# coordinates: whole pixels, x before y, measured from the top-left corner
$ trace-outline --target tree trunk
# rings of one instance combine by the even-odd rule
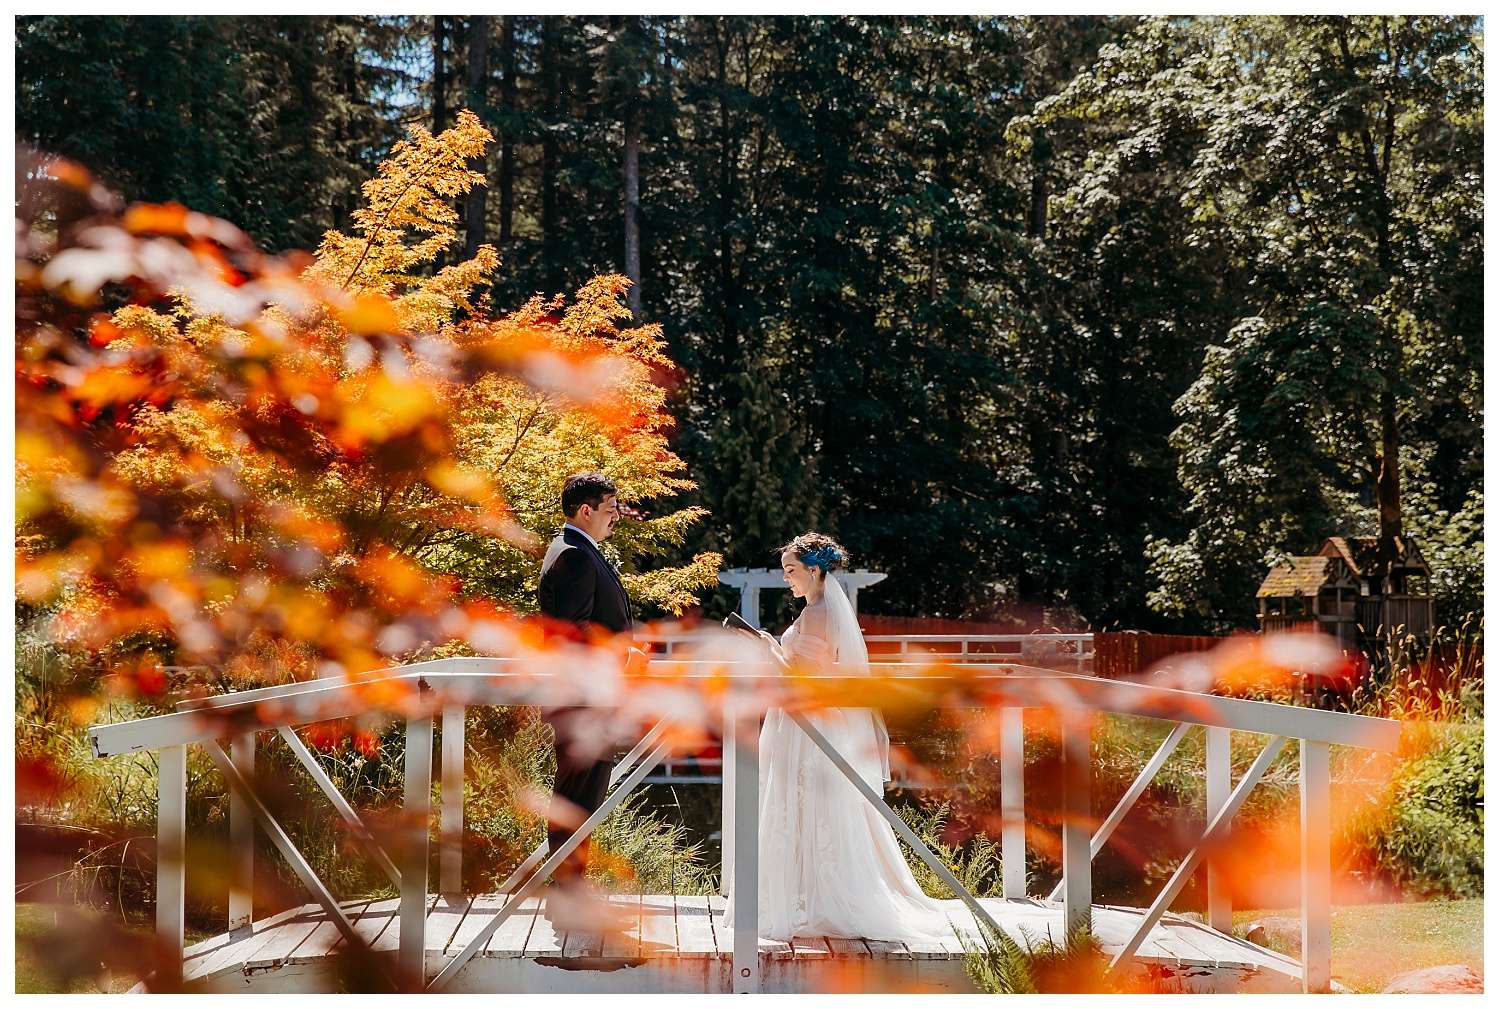
[[[631,283],[628,295],[628,305],[637,321],[641,318],[641,279],[640,242],[638,218],[639,204],[639,159],[642,114],[637,102],[631,101],[625,110],[624,138],[624,270]]]
[[[472,15],[469,20],[468,40],[467,101],[469,108],[488,121],[487,85],[490,18],[486,15]],[[470,161],[470,168],[486,177],[485,183],[472,188],[467,195],[465,213],[465,258],[473,258],[485,236],[485,212],[487,185],[487,158],[482,151]]]
[[[1400,375],[1401,344],[1388,318],[1380,321],[1387,345],[1381,370],[1382,386],[1380,402],[1380,458],[1375,493],[1380,522],[1376,559],[1379,577],[1386,578],[1397,553],[1395,541],[1402,533],[1399,467],[1400,435],[1396,409],[1395,388]],[[1367,112],[1359,98],[1361,118],[1357,132],[1371,205],[1366,210],[1374,231],[1380,275],[1370,286],[1370,295],[1388,290],[1399,269],[1392,245],[1392,212],[1389,194],[1388,152],[1383,165],[1376,153],[1376,145]],[[1362,78],[1350,50],[1345,17],[1336,36],[1350,88],[1371,86],[1372,82]],[[1383,108],[1386,152],[1393,146],[1396,125],[1394,104],[1387,100]],[[1398,66],[1399,55],[1385,51],[1391,63]]]
[[[557,145],[553,128],[558,117],[559,89],[555,29],[553,19],[544,19],[541,56],[544,98],[544,110],[541,189],[542,277],[546,293],[552,293],[554,285],[557,214],[556,174],[557,156]]]
[[[499,243],[502,250],[508,249],[511,240],[513,219],[514,148],[509,126],[501,126],[499,195],[500,203]],[[507,118],[515,113],[516,92],[514,46],[515,29],[513,16],[507,16],[503,18],[502,39],[502,62],[501,105],[504,114]]]
[[[1394,391],[1388,384],[1381,394],[1381,442],[1382,448],[1376,490],[1379,515],[1379,546],[1377,555],[1384,574],[1388,575],[1388,567],[1396,557],[1395,540],[1402,535],[1402,512],[1400,496],[1399,452],[1400,442]]]
[[[434,67],[432,86],[432,103],[433,133],[439,133],[446,129],[447,121],[447,110],[446,101],[447,79],[445,49],[445,36],[446,28],[444,16],[433,14],[432,50]]]
[[[739,317],[737,284],[735,275],[730,224],[735,202],[734,150],[731,143],[728,101],[729,86],[727,62],[731,39],[720,32],[734,29],[731,21],[728,25],[713,24],[717,61],[718,120],[719,141],[717,210],[718,270],[721,289],[720,302],[721,313],[723,374],[732,374],[741,364],[737,321]]]
[[[331,203],[333,228],[342,229],[354,212],[357,186],[347,182],[352,167],[359,164],[359,153],[349,126],[349,116],[345,113],[335,116],[334,138],[335,148],[340,159],[340,172],[345,183],[334,192]],[[345,110],[357,102],[359,66],[358,47],[340,33],[335,45],[338,86]]]
[[[1048,165],[1051,159],[1051,144],[1043,130],[1033,130],[1032,143],[1032,170],[1030,202],[1028,224],[1028,236],[1043,241],[1046,235],[1047,213],[1047,195],[1046,176]]]

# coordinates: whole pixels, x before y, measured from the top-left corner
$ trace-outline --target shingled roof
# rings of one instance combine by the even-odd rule
[[[1379,541],[1377,537],[1352,537],[1334,536],[1327,538],[1319,552],[1324,556],[1341,556],[1356,576],[1363,576],[1374,567],[1377,559]],[[1429,575],[1430,569],[1421,557],[1414,543],[1401,537],[1396,537],[1395,542],[1397,558],[1403,558],[1404,562],[1397,565],[1401,568],[1419,570]]]
[[[1285,563],[1272,568],[1257,591],[1256,598],[1268,597],[1315,596],[1328,580],[1336,560],[1329,556],[1292,556]]]

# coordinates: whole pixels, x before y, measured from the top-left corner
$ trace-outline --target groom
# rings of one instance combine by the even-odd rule
[[[626,634],[633,625],[633,611],[619,575],[598,547],[608,537],[620,515],[615,484],[599,473],[579,473],[566,478],[560,504],[566,522],[546,552],[541,569],[538,594],[541,612],[554,620],[573,624],[577,638],[586,638],[590,628]],[[599,712],[584,708],[560,708],[548,713],[547,719],[553,726],[557,768],[548,833],[549,851],[556,852],[578,825],[602,804],[614,765],[612,746],[595,755],[579,753],[580,731],[586,733],[590,721],[597,726]],[[547,902],[548,919],[573,918],[587,914],[588,895],[582,879],[587,862],[587,838],[553,873],[555,887]]]

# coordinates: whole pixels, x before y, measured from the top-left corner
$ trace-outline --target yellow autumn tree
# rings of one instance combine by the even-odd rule
[[[375,553],[397,583],[403,561],[458,579],[461,594],[485,597],[522,611],[533,610],[539,550],[561,525],[557,502],[565,475],[585,468],[610,475],[632,512],[604,547],[619,557],[631,595],[668,613],[680,613],[714,582],[721,558],[703,553],[684,566],[649,567],[650,560],[679,545],[703,509],[670,507],[670,498],[694,486],[666,439],[671,424],[660,376],[670,365],[659,325],[630,326],[622,276],[597,276],[570,298],[534,299],[510,314],[494,314],[484,290],[500,263],[494,248],[482,245],[472,259],[433,269],[435,261],[457,246],[455,199],[484,180],[465,166],[492,138],[472,113],[463,111],[453,128],[435,136],[415,125],[365,187],[349,233],[329,232],[299,279],[327,293],[316,306],[278,305],[239,327],[182,297],[174,314],[137,306],[118,311],[112,321],[124,340],[149,340],[167,352],[179,341],[240,354],[292,327],[315,332],[305,375],[280,373],[281,397],[309,415],[337,412],[337,432],[307,437],[296,416],[260,419],[257,444],[249,445],[233,419],[244,406],[199,398],[136,414],[134,446],[117,456],[113,470],[143,491],[184,493],[181,470],[186,458],[202,470],[197,518],[217,524],[227,539],[264,535],[213,481],[214,472],[231,472],[243,494],[263,493],[279,502],[278,519],[304,533],[322,521],[339,534],[329,542],[353,566]],[[419,355],[382,338],[389,333],[413,334]],[[441,366],[449,356],[465,362],[456,375]],[[440,428],[426,421],[439,413],[450,422]],[[281,465],[289,453],[304,464]],[[327,465],[304,465],[309,454]]]

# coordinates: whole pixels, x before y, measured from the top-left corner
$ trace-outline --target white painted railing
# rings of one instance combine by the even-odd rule
[[[958,664],[1012,662],[1086,675],[1094,673],[1093,635],[1089,633],[1036,633],[1028,634],[950,634],[866,635],[872,665],[907,664],[922,657]],[[644,780],[646,784],[720,784],[729,773],[722,757],[666,757],[655,772]],[[664,657],[672,657],[678,649],[700,640],[693,634],[643,634],[638,639]],[[894,789],[921,790],[926,785],[898,776],[889,786]]]
[[[892,635],[874,634],[865,636],[871,662],[875,664],[908,663],[923,655],[949,662],[970,663],[1018,662],[1022,664],[1083,674],[1092,674],[1094,658],[1092,633],[1032,633],[1028,634],[920,634]],[[690,633],[652,633],[638,636],[642,643],[651,645],[662,655],[671,656],[679,649],[701,639]]]
[[[616,767],[609,797],[556,853],[541,846],[498,888],[509,895],[503,909],[429,980],[424,972],[434,720],[441,718],[443,733],[439,891],[461,890],[463,725],[466,706],[556,703],[544,680],[524,673],[513,659],[465,658],[415,663],[354,684],[324,680],[267,688],[191,702],[175,713],[90,729],[96,756],[155,750],[159,768],[157,932],[164,949],[183,948],[186,751],[196,745],[210,756],[230,786],[233,865],[229,911],[231,929],[252,922],[250,821],[258,823],[332,921],[357,949],[362,942],[336,899],[314,873],[255,789],[252,772],[255,733],[277,731],[400,890],[396,985],[441,990],[500,925],[665,756],[664,723],[653,728]],[[1208,736],[1209,821],[1199,844],[1185,857],[1113,964],[1117,967],[1134,954],[1212,845],[1224,838],[1234,815],[1288,739],[1300,741],[1303,984],[1307,991],[1326,991],[1330,981],[1330,745],[1339,744],[1394,751],[1399,724],[1388,720],[1254,701],[1218,697],[1013,665],[973,666],[960,676],[894,666],[880,670],[889,686],[932,697],[932,687],[960,687],[1001,711],[1001,787],[1003,888],[1005,897],[1025,897],[1023,709],[1048,708],[1058,713],[1061,727],[1062,880],[1050,898],[1061,901],[1068,929],[1091,921],[1091,861],[1187,731],[1201,725]],[[394,860],[386,854],[296,737],[294,726],[367,712],[373,687],[403,687],[427,700],[406,720],[405,811],[410,825]],[[766,692],[785,687],[784,678],[753,673],[733,678],[725,710],[724,869],[736,896],[732,959],[733,991],[758,991],[758,764],[755,748]],[[1090,725],[1100,711],[1159,717],[1177,724],[1112,813],[1093,832],[1090,796]],[[941,878],[982,918],[987,912],[805,718],[793,714],[795,721]],[[1229,780],[1228,741],[1232,730],[1269,735],[1271,740],[1236,785]],[[1231,912],[1228,894],[1210,859],[1209,923],[1227,931]],[[181,962],[163,964],[156,986],[170,988],[180,982]],[[867,689],[867,678],[811,677],[828,685]],[[677,682],[693,683],[692,662],[673,661]],[[702,663],[703,683],[720,680],[723,663]]]

